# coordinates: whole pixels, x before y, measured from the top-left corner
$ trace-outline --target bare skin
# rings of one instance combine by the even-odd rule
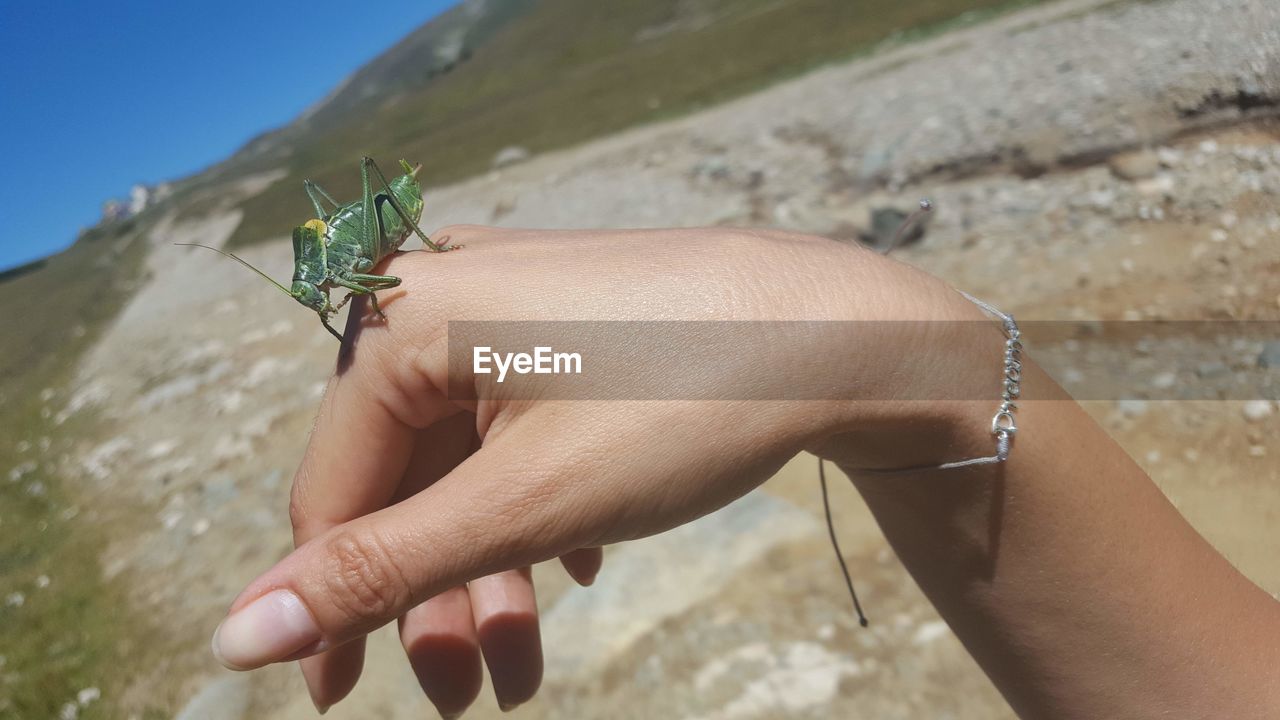
[[[1244,578],[1193,531],[1134,463],[1031,362],[1022,383],[1040,398],[1022,403],[1014,452],[1006,465],[889,477],[864,472],[990,454],[1001,337],[996,328],[959,337],[901,337],[902,348],[869,342],[851,354],[848,338],[816,339],[812,347],[759,347],[728,376],[707,375],[706,382],[748,384],[777,397],[836,372],[876,388],[879,398],[926,397],[945,382],[994,388],[987,401],[792,400],[526,401],[503,396],[491,375],[466,377],[480,401],[448,400],[448,319],[693,320],[977,320],[982,313],[935,278],[869,252],[808,236],[723,229],[609,232],[515,231],[462,227],[443,230],[468,250],[445,255],[405,254],[389,263],[405,284],[380,296],[388,322],[355,314],[295,484],[291,513],[299,548],[243,590],[215,637],[215,653],[236,670],[300,658],[316,706],[326,708],[348,694],[359,676],[364,634],[395,619],[427,696],[447,718],[465,710],[480,691],[480,658],[488,664],[499,702],[508,708],[531,698],[541,677],[541,651],[528,564],[560,556],[573,576],[588,584],[600,566],[599,546],[661,532],[721,507],[761,483],[796,452],[808,449],[841,465],[864,495],[901,559],[1014,708],[1028,718],[1280,717],[1280,604]]]

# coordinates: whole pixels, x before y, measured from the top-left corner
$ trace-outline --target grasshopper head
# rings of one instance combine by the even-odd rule
[[[297,301],[310,309],[322,314],[330,314],[333,310],[330,304],[328,296],[313,283],[303,280],[298,280],[293,282],[290,293]]]

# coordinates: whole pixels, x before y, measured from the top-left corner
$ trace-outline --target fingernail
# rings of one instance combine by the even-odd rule
[[[593,572],[588,574],[580,571],[576,572],[572,571],[570,573],[576,583],[582,586],[590,586],[595,582],[597,573]]]
[[[304,682],[307,687],[309,697],[313,704],[319,715],[325,715],[332,705],[326,704],[322,704],[317,698],[314,689],[312,688],[310,680],[304,675]]]
[[[500,711],[505,712],[509,712],[513,710],[519,706],[519,704],[508,704],[499,702]]]
[[[321,632],[309,611],[294,592],[280,589],[265,594],[224,619],[215,632],[212,644],[213,654],[223,665],[232,670],[247,670],[280,660],[321,641]]]
[[[463,712],[459,712],[447,713],[440,713],[443,720],[456,720],[462,717]]]

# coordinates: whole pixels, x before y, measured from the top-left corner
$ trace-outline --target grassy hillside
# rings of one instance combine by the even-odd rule
[[[898,33],[924,31],[1028,0],[613,0],[506,0],[489,2],[481,15],[467,15],[467,5],[419,30],[355,76],[320,109],[291,126],[262,138],[216,172],[224,176],[284,166],[288,175],[242,206],[246,217],[230,241],[236,246],[286,235],[291,227],[312,214],[300,183],[309,176],[345,199],[358,195],[357,157],[365,152],[390,162],[399,156],[425,163],[425,182],[436,185],[487,170],[495,153],[507,145],[521,145],[536,152],[554,149],[724,100],[822,63],[860,53]],[[462,36],[466,49],[445,63],[438,49]]]
[[[97,556],[109,535],[108,521],[120,523],[135,510],[89,496],[84,488],[66,487],[52,465],[79,442],[96,438],[99,428],[88,412],[60,424],[50,417],[67,403],[67,388],[78,358],[120,309],[140,277],[146,250],[141,219],[90,231],[67,251],[7,275],[0,283],[0,305],[6,309],[5,340],[0,355],[0,473],[0,551],[0,709],[0,717],[27,718],[58,717],[65,704],[90,687],[109,695],[123,685],[129,676],[116,668],[138,667],[147,651],[129,638],[146,637],[144,622],[125,604],[124,577],[104,582]],[[96,706],[81,717],[103,717]]]

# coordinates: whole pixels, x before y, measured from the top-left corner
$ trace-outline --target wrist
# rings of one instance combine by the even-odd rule
[[[918,276],[908,283],[904,302],[858,330],[860,347],[874,348],[873,352],[859,354],[863,361],[836,372],[861,372],[866,380],[859,383],[854,396],[840,403],[825,437],[811,449],[855,475],[859,469],[881,470],[931,466],[995,454],[995,437],[991,427],[992,417],[1000,406],[1003,391],[1005,338],[999,325],[965,297],[935,278],[907,269]]]

